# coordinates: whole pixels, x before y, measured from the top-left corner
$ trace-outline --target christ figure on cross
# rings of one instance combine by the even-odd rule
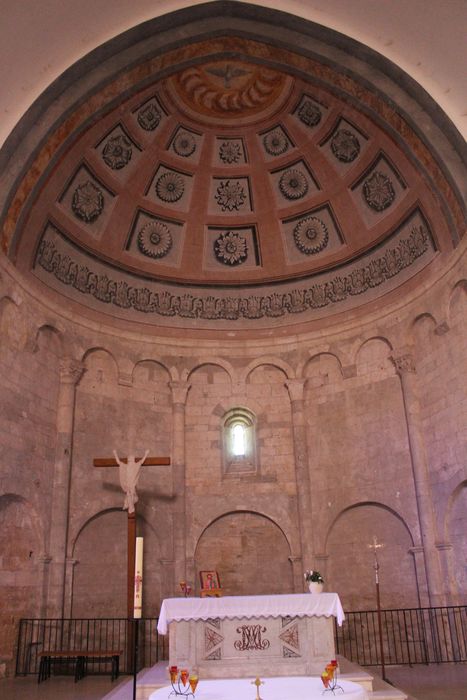
[[[137,460],[134,455],[129,455],[126,460],[120,460],[115,449],[113,451],[115,459],[119,467],[119,478],[122,489],[125,493],[125,499],[123,507],[130,514],[135,512],[135,505],[138,500],[136,488],[141,467],[149,454],[149,450],[146,450],[144,455],[141,459]]]

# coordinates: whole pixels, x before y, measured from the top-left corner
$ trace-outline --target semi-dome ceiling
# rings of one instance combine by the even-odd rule
[[[137,61],[76,102],[42,144],[31,176],[23,181],[22,211],[3,243],[20,269],[83,310],[164,326],[212,328],[268,327],[307,321],[373,301],[420,277],[437,255],[452,250],[462,217],[451,187],[423,140],[390,101],[343,68],[283,47],[239,35],[193,41]]]

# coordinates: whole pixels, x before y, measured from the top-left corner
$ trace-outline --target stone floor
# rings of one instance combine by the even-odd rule
[[[0,700],[101,700],[111,692],[112,696],[118,687],[118,695],[126,700],[132,700],[132,684],[129,677],[122,677],[112,685],[108,677],[89,676],[75,684],[72,677],[62,677],[56,676],[39,685],[35,677],[4,679],[0,680]],[[409,694],[409,700],[467,700],[467,664],[441,664],[428,666],[414,666],[386,667],[386,676],[394,685]],[[375,675],[375,668],[368,668],[369,672]]]

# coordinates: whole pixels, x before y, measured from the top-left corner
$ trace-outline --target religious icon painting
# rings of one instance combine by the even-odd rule
[[[200,575],[201,589],[204,590],[209,590],[218,589],[221,587],[219,577],[217,571],[200,571]]]

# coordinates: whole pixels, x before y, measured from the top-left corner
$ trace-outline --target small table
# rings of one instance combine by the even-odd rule
[[[121,650],[46,650],[39,653],[40,661],[38,679],[38,683],[47,680],[51,674],[51,666],[54,661],[69,661],[75,663],[75,673],[74,680],[76,682],[85,676],[86,664],[89,662],[111,661],[111,681],[115,680],[119,675],[119,658],[123,651]]]

